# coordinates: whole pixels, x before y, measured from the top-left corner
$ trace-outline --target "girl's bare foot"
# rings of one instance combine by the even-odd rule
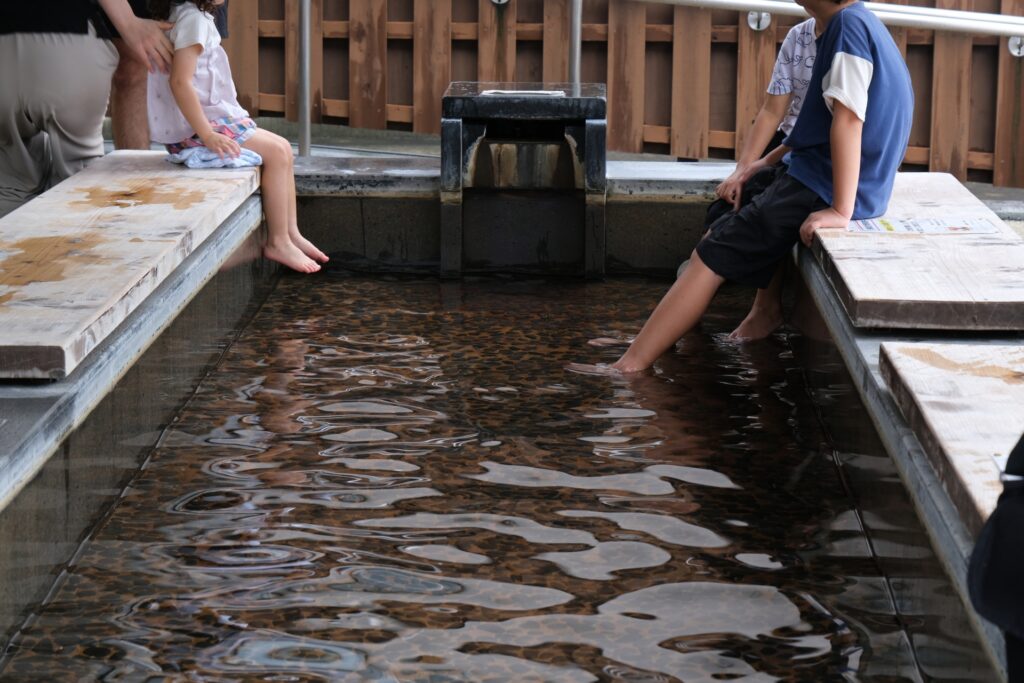
[[[781,310],[777,308],[761,308],[755,306],[737,328],[729,334],[728,338],[733,341],[745,342],[763,339],[771,335],[784,322]]]
[[[325,263],[330,259],[327,255],[316,247],[315,245],[300,234],[296,228],[289,232],[289,236],[293,244],[304,254],[308,257],[320,263]]]
[[[285,244],[269,243],[263,247],[263,254],[265,258],[282,264],[298,272],[310,274],[320,270],[320,265],[307,256],[295,245],[289,240]]]
[[[629,346],[633,342],[633,338],[628,338],[598,337],[588,341],[587,344],[592,346],[599,347]]]

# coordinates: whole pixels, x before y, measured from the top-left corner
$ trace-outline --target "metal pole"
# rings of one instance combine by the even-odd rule
[[[299,66],[298,109],[299,129],[298,152],[300,157],[310,156],[311,144],[311,101],[310,66],[311,0],[299,0]]]
[[[569,60],[568,59],[569,73],[569,77],[572,84],[578,88],[581,80],[580,72],[582,33],[582,0],[572,0],[571,6]]]

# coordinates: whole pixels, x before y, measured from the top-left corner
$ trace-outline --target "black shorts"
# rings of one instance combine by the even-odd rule
[[[714,272],[727,280],[761,288],[768,287],[778,263],[799,239],[799,227],[811,212],[827,208],[828,204],[813,191],[781,169],[776,179],[763,191],[737,212],[724,215],[712,224],[707,235],[698,245],[696,250],[702,261]]]

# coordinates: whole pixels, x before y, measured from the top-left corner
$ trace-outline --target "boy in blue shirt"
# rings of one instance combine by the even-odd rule
[[[913,114],[913,97],[909,73],[900,52],[884,25],[858,0],[797,0],[825,28],[818,40],[817,57],[804,104],[792,132],[777,151],[757,163],[772,166],[785,154],[789,169],[741,210],[717,220],[693,253],[688,268],[665,295],[625,354],[611,368],[624,373],[643,371],[698,322],[720,286],[727,280],[766,288],[777,264],[800,238],[808,246],[818,228],[845,228],[851,219],[865,219],[885,213],[896,172],[905,154]]]

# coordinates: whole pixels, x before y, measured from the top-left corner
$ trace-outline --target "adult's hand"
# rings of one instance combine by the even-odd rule
[[[850,218],[840,213],[832,207],[831,207],[811,213],[805,220],[801,226],[800,231],[800,239],[806,246],[810,247],[813,237],[815,231],[822,228],[845,228],[849,225]]]
[[[158,70],[165,73],[169,72],[173,56],[173,46],[165,32],[174,26],[170,23],[133,17],[126,28],[117,27],[127,46],[134,52],[139,59],[148,64],[151,72]]]
[[[173,46],[164,32],[173,27],[172,23],[141,19],[135,16],[127,0],[99,0],[104,11],[117,29],[128,48],[153,71],[169,72],[173,56]]]

